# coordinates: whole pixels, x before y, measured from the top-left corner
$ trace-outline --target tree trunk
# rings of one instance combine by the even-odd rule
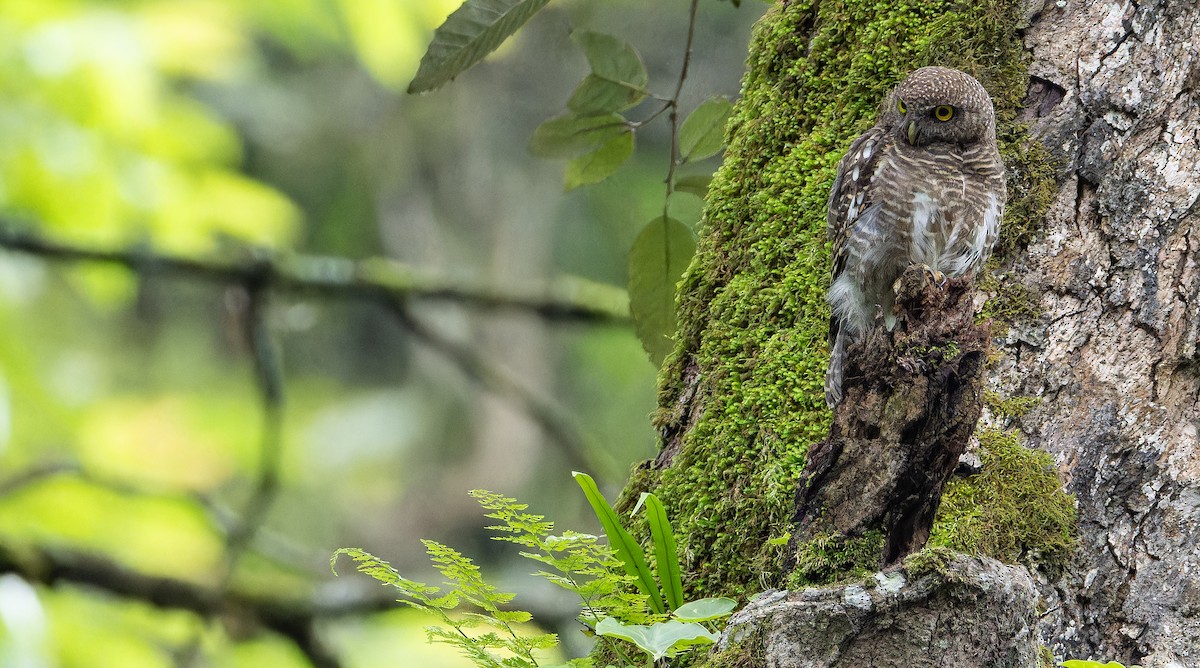
[[[1200,175],[1200,63],[1194,41],[1200,33],[1200,3],[1169,0],[1126,2],[983,0],[967,4],[938,0],[906,5],[865,0],[792,0],[771,10],[756,30],[741,100],[731,122],[727,157],[711,189],[698,254],[681,287],[677,349],[662,371],[658,416],[663,451],[631,480],[625,499],[655,488],[678,523],[692,593],[740,595],[784,584],[792,503],[808,448],[826,437],[831,418],[822,401],[828,249],[824,241],[824,206],[836,159],[855,135],[871,123],[877,102],[908,72],[927,63],[958,67],[979,77],[997,102],[1001,148],[1011,174],[999,263],[979,283],[989,300],[984,310],[998,321],[984,384],[988,398],[979,428],[1051,454],[1079,509],[1079,546],[1066,568],[1042,568],[1038,556],[1047,548],[1034,534],[1019,537],[1002,559],[1025,562],[1039,589],[1037,638],[1058,659],[1092,657],[1155,668],[1200,666],[1200,387],[1200,271],[1197,267]],[[762,653],[770,630],[761,628],[741,639],[760,644],[739,664],[727,648],[719,665],[790,665]],[[870,561],[842,554],[824,561],[833,574],[851,574]],[[987,516],[992,507],[970,508],[970,494],[953,498],[957,518]],[[1037,518],[1041,507],[1020,495],[1011,499],[1023,519]],[[933,534],[962,528],[943,517]],[[931,633],[957,634],[952,625],[932,627]]]
[[[1064,178],[1039,239],[1004,268],[1005,280],[1033,287],[1040,296],[1038,315],[1018,322],[1003,343],[1004,358],[993,374],[993,386],[1006,394],[1038,397],[1040,402],[1016,421],[1028,444],[1053,454],[1079,503],[1081,546],[1069,575],[1054,584],[1055,610],[1046,621],[1046,635],[1056,655],[1095,656],[1152,667],[1200,665],[1200,383],[1197,343],[1200,336],[1200,209],[1196,206],[1200,185],[1200,59],[1195,41],[1200,34],[1200,4],[1169,0],[1072,3],[1061,9],[1051,3],[1035,16],[1024,41],[1032,53],[1029,113],[1036,134],[1064,160]]]

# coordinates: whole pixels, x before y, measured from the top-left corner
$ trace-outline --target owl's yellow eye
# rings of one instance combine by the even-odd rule
[[[897,99],[897,108],[898,112],[902,114],[906,113],[906,105],[902,99]]]
[[[944,105],[935,107],[934,114],[936,119],[944,122],[949,120],[953,117],[954,109],[952,106]]]

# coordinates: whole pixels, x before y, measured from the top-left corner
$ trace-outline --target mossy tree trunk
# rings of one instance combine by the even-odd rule
[[[1200,31],[1200,5],[1176,0],[1109,1],[929,0],[795,0],[773,7],[755,31],[741,100],[730,125],[727,157],[711,188],[698,254],[681,287],[677,349],[662,370],[657,425],[663,438],[660,456],[637,472],[624,498],[652,488],[664,499],[680,531],[692,593],[744,596],[781,583],[794,494],[808,447],[826,438],[830,416],[823,403],[828,257],[823,214],[834,165],[853,137],[871,124],[879,99],[909,71],[931,63],[960,68],[982,80],[997,104],[1001,147],[1010,171],[1009,202],[996,260],[979,282],[996,322],[978,442],[983,467],[978,476],[951,483],[932,542],[1029,564],[1043,596],[1042,638],[1058,658],[1095,656],[1154,667],[1197,665],[1200,634],[1200,368],[1199,169],[1200,65],[1193,42]],[[1050,454],[1080,509],[1079,547],[1071,556],[1065,526],[1071,520],[1043,455],[1028,454],[1017,443]],[[872,568],[859,554],[828,555],[831,574]]]

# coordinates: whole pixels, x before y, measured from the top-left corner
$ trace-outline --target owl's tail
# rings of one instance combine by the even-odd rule
[[[831,356],[825,379],[824,389],[827,405],[831,408],[836,407],[843,399],[842,387],[844,376],[844,365],[848,336],[844,329],[839,328],[831,334]]]

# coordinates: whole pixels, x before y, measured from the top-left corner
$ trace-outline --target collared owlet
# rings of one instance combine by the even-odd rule
[[[976,79],[958,70],[926,66],[910,74],[889,96],[876,124],[853,142],[839,164],[828,205],[827,232],[833,243],[832,283],[827,296],[832,312],[830,331],[831,358],[825,381],[826,402],[832,407],[841,402],[846,351],[850,343],[860,339],[881,313],[888,329],[895,325],[893,283],[910,265],[925,265],[936,275],[956,276],[981,268],[996,239],[1006,199],[1005,169],[997,147],[994,109],[989,95]]]

